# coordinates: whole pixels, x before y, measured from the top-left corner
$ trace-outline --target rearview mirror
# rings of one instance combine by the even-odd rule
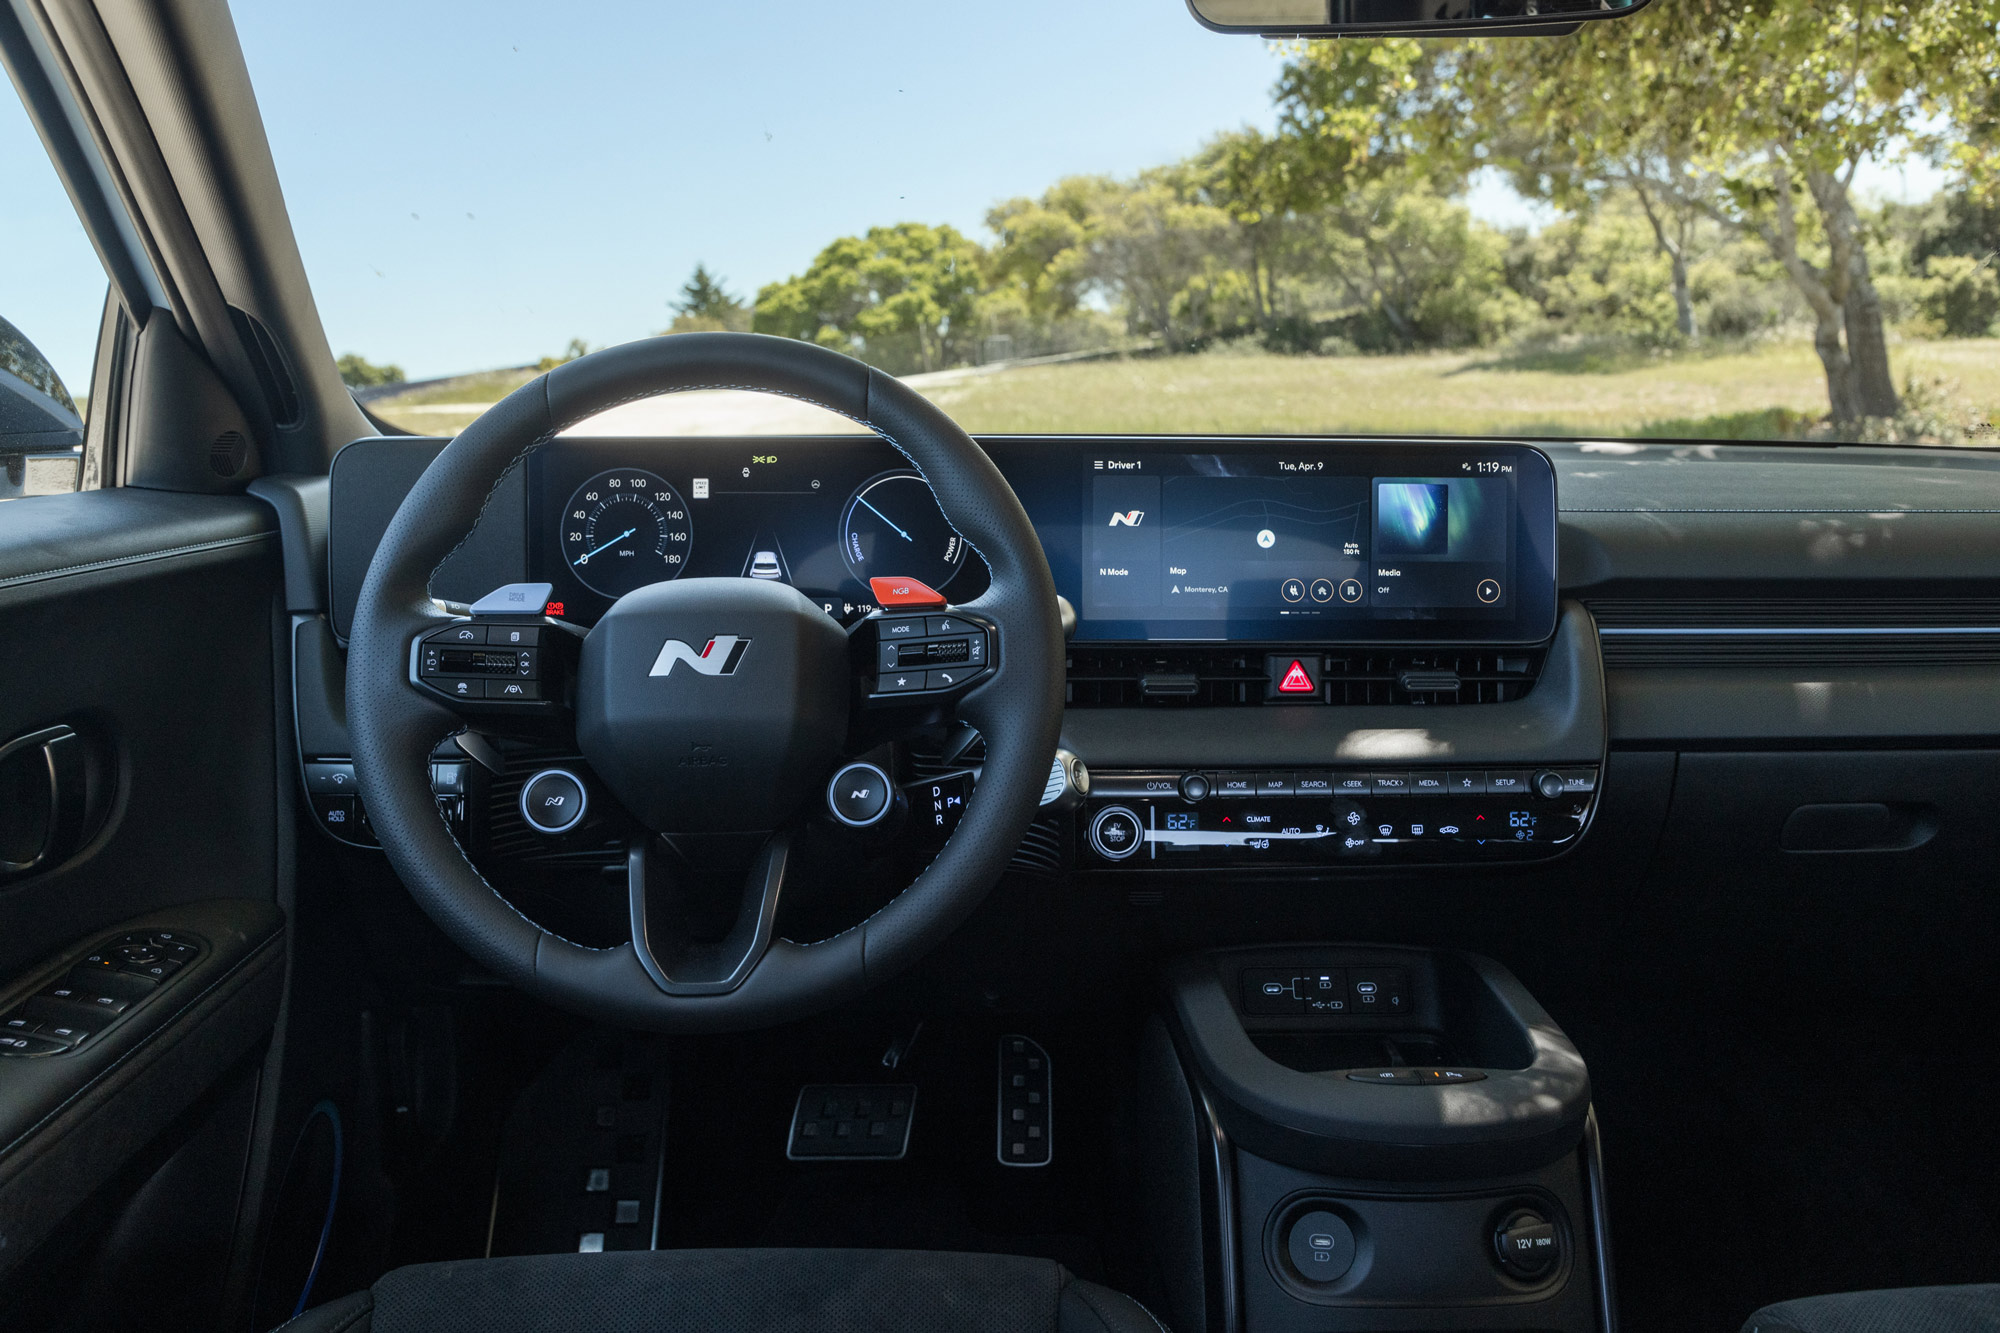
[[[1628,16],[1642,8],[1649,0],[1187,0],[1192,14],[1205,26],[1215,31],[1280,37],[1504,35],[1514,33],[1562,34],[1573,30],[1583,22]]]

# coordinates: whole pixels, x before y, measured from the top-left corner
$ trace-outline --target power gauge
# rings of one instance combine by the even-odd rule
[[[839,533],[841,554],[849,570],[865,587],[873,577],[907,577],[941,591],[962,566],[966,549],[964,539],[946,520],[926,480],[914,472],[900,471],[879,475],[866,482],[849,497],[841,515]]]
[[[678,490],[656,474],[640,469],[615,469],[592,478],[577,489],[563,511],[560,524],[560,548],[571,570],[586,587],[614,600],[638,588],[676,578],[687,569],[694,537],[689,509]]]

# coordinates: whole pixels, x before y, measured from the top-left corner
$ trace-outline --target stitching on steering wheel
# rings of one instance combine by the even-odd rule
[[[511,459],[489,490],[468,532],[436,563],[426,581],[426,592],[439,571],[469,540],[507,478],[533,453],[566,429],[590,417],[647,398],[683,392],[725,390],[755,392],[803,402],[864,426],[890,445],[930,484],[920,463],[893,435],[870,419],[847,412],[804,394],[747,385],[705,383],[684,385],[668,390],[648,390],[629,394],[552,425]],[[905,896],[950,848],[959,830],[955,827],[934,855],[905,888],[860,921],[820,940],[801,942],[786,936],[777,937],[796,948],[814,948],[835,942],[856,931],[861,930]],[[487,890],[525,923],[544,934],[584,951],[601,953],[616,951],[571,941],[529,917],[499,893],[474,864],[439,811],[439,819],[469,869]],[[984,553],[968,536],[958,533],[984,562]],[[545,405],[547,398],[547,377],[541,381]]]

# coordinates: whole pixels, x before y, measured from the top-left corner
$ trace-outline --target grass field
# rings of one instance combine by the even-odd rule
[[[1023,368],[966,379],[923,390],[970,431],[991,433],[1271,433],[1504,435],[1746,439],[1795,437],[1826,409],[1824,377],[1810,346],[1802,343],[1670,356],[1578,350],[1526,353],[1442,353],[1399,356],[1289,357],[1231,348],[1202,354]],[[1897,378],[1945,376],[1959,401],[1989,422],[2000,421],[2000,338],[1900,343],[1891,353]],[[480,410],[530,376],[528,372],[495,372],[377,402],[374,410],[407,429],[443,435],[463,428]]]
[[[1825,378],[1810,346],[1776,346],[1725,354],[1595,362],[1586,357],[1499,357],[1490,353],[1314,358],[1228,353],[1018,370],[941,389],[933,398],[969,431],[981,432],[1345,433],[1734,438],[1781,437],[1826,411]],[[1956,381],[1960,398],[2000,419],[2000,339],[1907,343],[1893,358],[1897,376],[1943,374]]]

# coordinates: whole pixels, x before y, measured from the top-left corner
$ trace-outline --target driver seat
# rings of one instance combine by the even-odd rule
[[[1166,1333],[1144,1306],[1109,1289],[1077,1279],[1054,1261],[1011,1256],[874,1250],[732,1249],[534,1256],[435,1263],[392,1270],[369,1289],[312,1309],[283,1326],[286,1333],[926,1333]]]

